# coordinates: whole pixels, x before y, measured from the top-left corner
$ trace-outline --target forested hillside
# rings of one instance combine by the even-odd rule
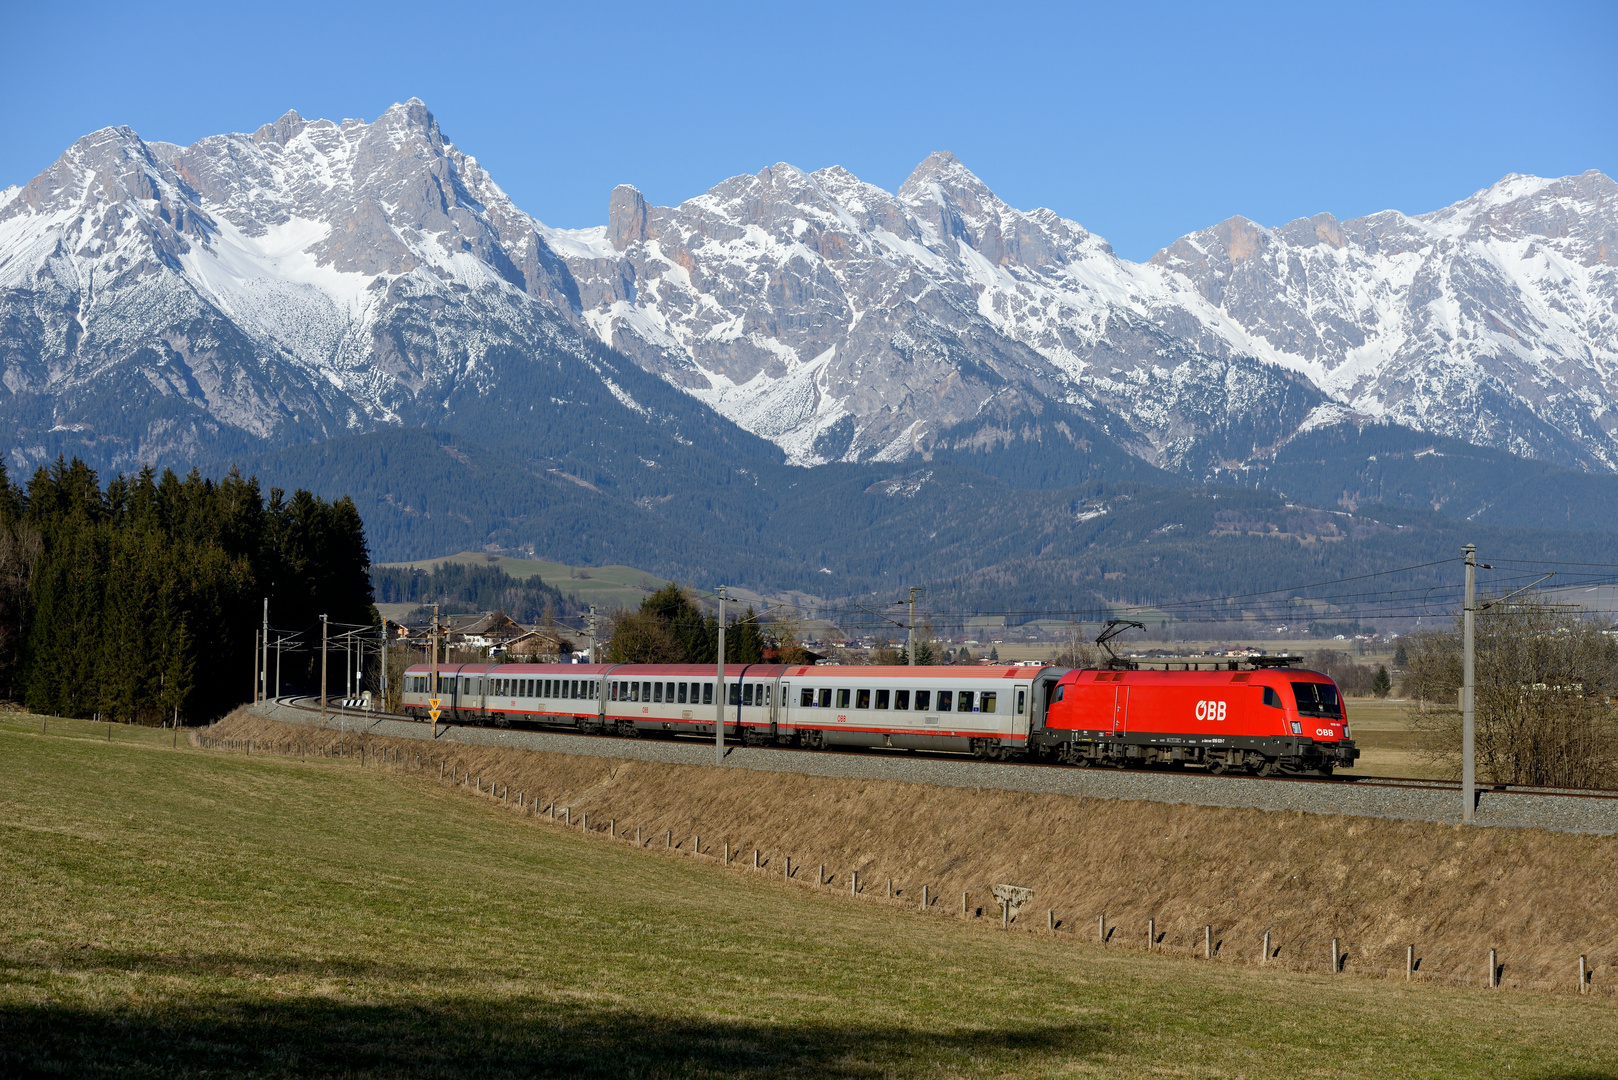
[[[325,614],[336,624],[374,621],[363,522],[350,498],[327,501],[300,489],[289,497],[274,487],[266,500],[256,479],[232,473],[219,480],[147,469],[134,476],[116,476],[103,488],[95,472],[80,461],[59,461],[20,487],[0,472],[0,692],[37,712],[154,723],[160,718],[207,719],[250,696],[254,634],[268,597],[272,625],[292,630],[308,627]],[[283,680],[294,685],[313,658],[305,652],[283,658]]]
[[[440,604],[441,615],[499,610],[518,622],[528,623],[578,613],[579,603],[563,596],[557,588],[544,582],[536,575],[521,579],[512,576],[498,566],[472,566],[451,562],[440,562],[431,571],[404,567],[375,567],[370,572],[376,603]]]

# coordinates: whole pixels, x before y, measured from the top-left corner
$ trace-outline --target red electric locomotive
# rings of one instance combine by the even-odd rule
[[[1041,753],[1075,765],[1201,764],[1213,772],[1243,771],[1261,775],[1308,772],[1329,776],[1335,767],[1352,765],[1360,753],[1351,740],[1345,709],[1336,684],[1325,674],[1302,669],[1280,667],[1249,670],[1175,671],[1163,670],[1069,670],[1048,689],[1044,730],[1031,735],[1030,743]]]

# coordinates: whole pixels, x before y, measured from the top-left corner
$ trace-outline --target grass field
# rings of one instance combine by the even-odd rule
[[[1114,949],[894,909],[587,837],[522,818],[434,783],[341,760],[250,756],[169,747],[169,733],[58,722],[41,737],[37,718],[0,719],[0,905],[0,1074],[91,1076],[980,1076],[1437,1076],[1618,1077],[1618,1004],[1613,998],[1462,989],[1278,972]]]
[[[581,567],[538,560],[521,559],[478,552],[463,552],[443,557],[408,562],[380,564],[384,566],[430,570],[439,563],[496,566],[515,578],[524,579],[537,574],[543,582],[560,590],[564,595],[573,594],[582,604],[593,604],[604,610],[620,607],[636,608],[641,600],[666,584],[665,580],[637,568],[626,566]]]

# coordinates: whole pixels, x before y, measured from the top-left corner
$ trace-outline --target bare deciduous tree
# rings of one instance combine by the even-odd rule
[[[1534,601],[1505,603],[1481,610],[1476,622],[1475,746],[1478,775],[1487,782],[1598,788],[1618,783],[1618,715],[1611,698],[1618,689],[1618,643],[1585,614]],[[1405,679],[1408,694],[1415,678],[1420,698],[1438,704],[1417,719],[1431,757],[1460,774],[1461,714],[1457,701],[1461,677],[1461,643],[1459,630],[1445,634],[1422,635],[1409,643],[1410,674]]]

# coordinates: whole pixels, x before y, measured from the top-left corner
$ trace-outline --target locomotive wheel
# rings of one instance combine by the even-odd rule
[[[1272,759],[1266,758],[1256,771],[1256,775],[1263,777],[1267,777],[1276,775],[1281,771],[1278,763]]]
[[[1212,757],[1206,758],[1206,767],[1208,772],[1214,775],[1224,775],[1228,770],[1228,766],[1223,760]]]

